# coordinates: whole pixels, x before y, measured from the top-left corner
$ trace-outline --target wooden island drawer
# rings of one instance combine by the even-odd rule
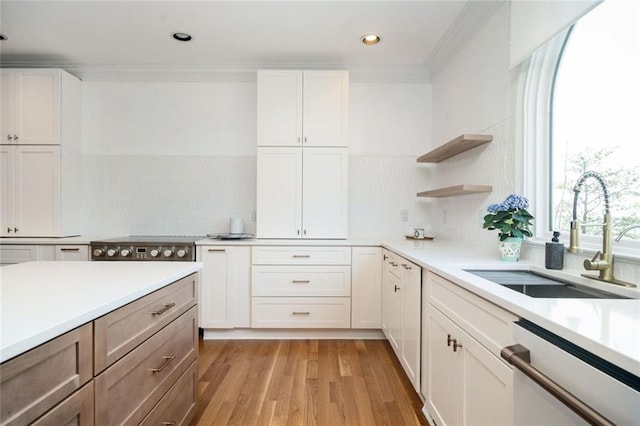
[[[351,296],[351,266],[274,266],[253,266],[252,277],[252,296],[313,296],[338,297]]]
[[[195,361],[183,374],[167,393],[139,425],[142,426],[169,425],[181,426],[182,425],[188,425],[195,414],[198,395],[197,391],[198,387],[198,371],[197,364]]]
[[[192,274],[170,285],[160,289],[99,318],[94,321],[95,346],[94,363],[94,374],[96,375],[122,357],[163,327],[195,305],[197,300],[197,286],[198,274]]]
[[[287,246],[253,246],[252,253],[253,265],[351,265],[351,247],[319,246],[301,246],[297,247]]]
[[[60,336],[0,365],[0,393],[2,400],[0,407],[0,425],[27,424],[32,422],[89,381],[92,377],[92,325],[89,323]]]
[[[190,365],[197,359],[198,345],[197,306],[188,311],[165,327],[95,378],[95,408],[97,425],[138,424],[143,419]]]
[[[257,328],[350,328],[350,297],[254,297],[252,305],[252,327]]]
[[[90,426],[94,424],[94,382],[89,382],[82,388],[74,393],[47,413],[30,425],[32,426],[48,426],[71,425]]]

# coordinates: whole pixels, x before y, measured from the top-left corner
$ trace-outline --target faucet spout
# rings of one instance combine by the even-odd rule
[[[582,191],[584,182],[589,178],[594,178],[599,182],[602,188],[605,204],[605,219],[603,227],[606,225],[606,217],[610,212],[609,194],[607,185],[601,175],[593,171],[587,171],[577,181],[573,189],[574,195],[572,213],[572,220],[570,224],[570,239],[568,251],[574,253],[579,251],[579,239],[580,227],[581,225],[577,217],[577,202],[579,194]],[[603,252],[607,252],[607,250],[603,250]]]

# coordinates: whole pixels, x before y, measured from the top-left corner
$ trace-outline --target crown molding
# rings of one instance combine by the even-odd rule
[[[182,65],[160,64],[130,65],[84,64],[55,61],[2,61],[2,68],[61,68],[84,81],[147,82],[255,82],[257,69],[307,69],[320,70],[343,69],[349,70],[351,82],[424,83],[430,82],[430,78],[426,69],[421,65],[392,65],[370,66],[358,65],[350,66],[345,64],[329,63],[283,62],[259,63],[231,63],[204,65]]]
[[[469,0],[449,27],[443,36],[427,58],[424,65],[432,79],[434,78],[459,51],[462,47],[487,21],[504,4],[509,0]]]

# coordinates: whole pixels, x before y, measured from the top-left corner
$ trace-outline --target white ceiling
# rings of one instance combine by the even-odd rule
[[[0,43],[0,60],[4,66],[135,67],[200,67],[245,69],[269,66],[299,66],[382,67],[402,69],[425,69],[439,43],[467,5],[467,0],[375,1],[257,1],[220,0],[198,1],[93,1],[60,1],[0,0],[0,32],[9,38]],[[384,40],[377,46],[364,46],[359,40],[360,36],[370,32],[380,34]],[[186,32],[194,36],[191,42],[181,43],[169,37],[175,31]]]

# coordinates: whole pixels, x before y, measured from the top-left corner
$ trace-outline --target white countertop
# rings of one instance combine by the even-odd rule
[[[640,290],[624,288],[581,277],[577,274],[569,274],[565,271],[552,271],[524,262],[502,262],[495,256],[478,256],[471,253],[466,248],[440,244],[433,242],[412,242],[390,240],[382,243],[383,246],[415,263],[444,277],[466,289],[505,309],[542,327],[640,377]],[[463,269],[526,269],[562,278],[568,278],[575,282],[602,290],[628,296],[635,299],[551,299],[530,297],[504,287],[467,272]]]
[[[77,236],[56,238],[48,237],[4,237],[0,238],[0,245],[6,244],[17,245],[88,245],[91,241],[101,239],[105,237],[86,236],[82,234]]]
[[[203,264],[196,262],[86,262],[43,261],[9,265],[0,268],[0,363],[7,360],[94,319],[201,269]]]
[[[224,240],[212,238],[206,238],[195,242],[197,246],[286,246],[380,246],[381,241],[385,238],[377,237],[379,238],[362,238],[340,239],[251,239],[234,239]]]

